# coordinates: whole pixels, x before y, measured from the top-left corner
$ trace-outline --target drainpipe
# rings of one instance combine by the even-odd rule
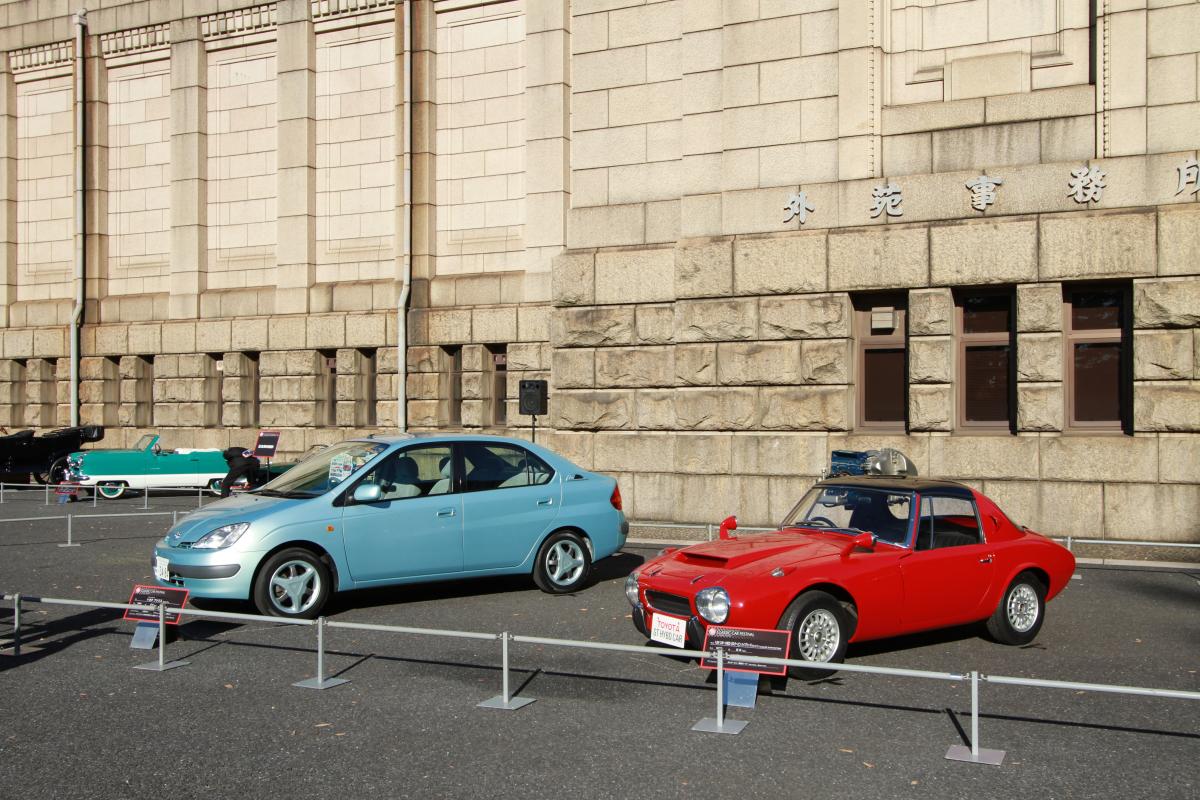
[[[402,284],[397,301],[398,330],[397,337],[397,427],[402,432],[407,431],[407,314],[412,272],[413,190],[412,125],[415,94],[415,83],[412,72],[412,32],[413,16],[410,3],[404,3],[403,8],[404,20],[403,24],[404,48],[402,75],[408,95],[404,100],[404,151],[407,164],[403,171],[403,190],[407,208],[403,220],[404,229],[401,238],[407,251],[404,255]]]
[[[70,426],[79,426],[80,362],[80,330],[84,308],[85,286],[85,134],[84,130],[85,112],[84,50],[86,22],[86,10],[80,9],[73,14],[74,31],[75,129],[74,199],[75,203],[74,226],[74,270],[75,302],[72,314],[69,334],[70,358]]]

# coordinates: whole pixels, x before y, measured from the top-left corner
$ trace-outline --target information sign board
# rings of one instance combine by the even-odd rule
[[[751,656],[787,659],[792,636],[789,631],[743,628],[712,625],[707,628],[704,649],[714,653],[718,649],[724,649],[724,670],[751,672],[767,675],[784,675],[787,668],[781,665],[763,664],[739,660],[738,656]],[[701,666],[705,668],[716,669],[716,657],[702,659]]]
[[[167,608],[164,617],[165,624],[179,625],[181,615],[171,609],[182,609],[186,603],[189,593],[188,589],[141,585],[135,585],[128,602],[130,604],[153,606],[163,605]],[[124,620],[158,622],[158,611],[127,609],[124,615]]]
[[[254,456],[263,459],[271,459],[275,457],[281,434],[280,431],[275,431],[263,430],[259,432],[253,454]]]

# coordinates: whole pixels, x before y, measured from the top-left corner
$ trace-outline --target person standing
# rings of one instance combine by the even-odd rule
[[[259,467],[259,461],[252,451],[238,447],[231,447],[222,452],[229,467],[229,471],[221,482],[221,498],[228,497],[234,484],[243,477],[252,485],[256,473]]]

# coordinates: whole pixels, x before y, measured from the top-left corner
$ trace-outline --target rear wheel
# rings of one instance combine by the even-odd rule
[[[209,481],[207,488],[210,494],[219,496],[221,493],[222,479],[218,478],[214,478]]]
[[[102,498],[113,500],[122,497],[128,489],[127,483],[120,481],[113,481],[100,483],[96,485],[96,491]]]
[[[997,607],[986,624],[989,634],[998,642],[1010,645],[1024,645],[1034,640],[1042,625],[1044,618],[1046,588],[1037,576],[1030,572],[1022,572],[1010,583]]]
[[[844,659],[849,638],[853,633],[853,617],[841,601],[826,592],[814,590],[804,593],[795,599],[785,612],[780,624],[781,629],[792,630],[791,659],[819,663],[841,663]],[[789,667],[789,676],[801,680],[814,680],[829,677],[837,672],[833,669],[825,670],[802,667]]]
[[[561,531],[549,536],[540,549],[534,566],[533,577],[535,584],[544,592],[558,594],[568,593],[582,588],[590,572],[591,562],[590,554],[586,544],[579,535],[569,531]]]
[[[50,466],[47,476],[50,483],[55,484],[60,484],[68,480],[68,470],[67,457],[63,456],[55,460]]]

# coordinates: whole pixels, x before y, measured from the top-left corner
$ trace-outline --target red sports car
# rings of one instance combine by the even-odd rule
[[[966,486],[948,481],[889,476],[827,479],[813,487],[774,532],[726,538],[728,529],[737,527],[732,517],[722,525],[722,539],[664,552],[628,577],[626,588],[637,630],[656,641],[700,650],[708,625],[793,631],[790,658],[815,662],[842,662],[849,642],[858,642],[985,620],[992,638],[1015,646],[1033,641],[1043,622],[1045,603],[1064,589],[1073,574],[1076,560],[1066,548],[1009,520],[990,499]],[[793,667],[792,677],[811,679],[834,672]]]

